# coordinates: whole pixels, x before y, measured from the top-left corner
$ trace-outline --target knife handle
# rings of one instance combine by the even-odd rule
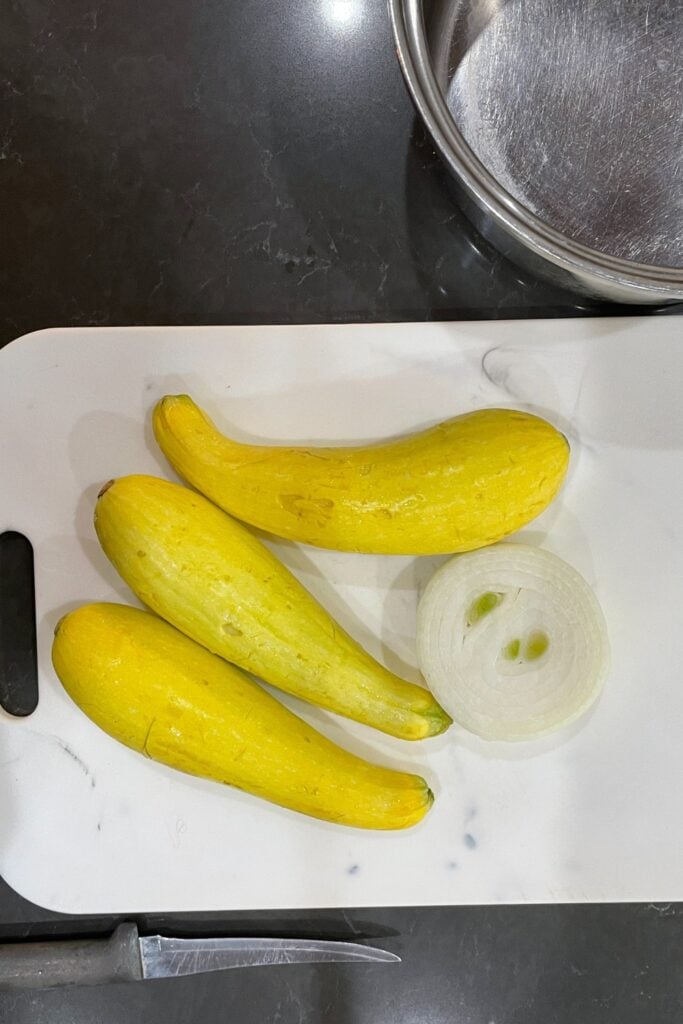
[[[92,985],[141,980],[142,970],[137,927],[133,924],[121,924],[110,938],[93,940],[61,940],[7,944],[0,947],[0,989],[40,989],[72,985]]]

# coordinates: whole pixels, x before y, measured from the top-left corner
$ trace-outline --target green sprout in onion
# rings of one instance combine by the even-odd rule
[[[524,657],[529,661],[534,661],[540,658],[547,650],[549,646],[549,640],[546,634],[541,631],[536,631],[531,634],[526,643]]]
[[[513,661],[518,659],[520,653],[521,645],[520,639],[514,639],[507,644],[503,650],[503,656],[508,660]]]
[[[512,639],[504,646],[501,653],[506,660],[513,661],[520,659],[520,654],[523,661],[532,662],[537,660],[543,656],[548,649],[549,645],[549,640],[546,634],[539,630],[531,633],[526,639],[522,649],[522,640],[519,638]]]
[[[504,594],[487,591],[472,602],[467,612],[467,623],[469,628],[486,616],[498,606],[504,598]]]

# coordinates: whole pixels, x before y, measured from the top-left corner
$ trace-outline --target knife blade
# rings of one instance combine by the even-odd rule
[[[171,938],[158,935],[140,937],[136,925],[127,923],[119,926],[109,938],[89,940],[58,940],[0,945],[0,989],[50,988],[68,985],[91,985],[165,978],[236,968],[308,963],[398,963],[401,957],[381,949],[352,942],[310,939],[264,938]]]

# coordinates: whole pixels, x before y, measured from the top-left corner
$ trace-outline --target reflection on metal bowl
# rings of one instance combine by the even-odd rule
[[[506,255],[562,285],[584,293],[621,302],[662,303],[683,300],[683,0],[654,4],[646,0],[564,0],[389,0],[402,70],[420,115],[460,187],[460,199],[477,228]]]

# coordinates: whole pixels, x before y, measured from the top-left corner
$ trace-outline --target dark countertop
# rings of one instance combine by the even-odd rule
[[[415,119],[397,68],[384,4],[363,0],[293,0],[288,4],[260,0],[133,3],[129,0],[5,0],[0,11],[0,209],[4,241],[0,273],[0,344],[40,326],[88,324],[276,322],[579,315],[623,312],[571,296],[528,276],[491,251],[452,204],[445,175]],[[666,1024],[683,1016],[680,958],[683,914],[679,906],[628,905],[306,912],[139,917],[140,928],[178,933],[263,933],[375,939],[404,956],[402,967],[292,967],[211,975],[174,981],[0,997],[0,1023],[33,1024],[68,1022],[248,1022],[363,1024]],[[5,887],[0,889],[0,938],[106,932],[115,920],[66,918],[35,908]]]

